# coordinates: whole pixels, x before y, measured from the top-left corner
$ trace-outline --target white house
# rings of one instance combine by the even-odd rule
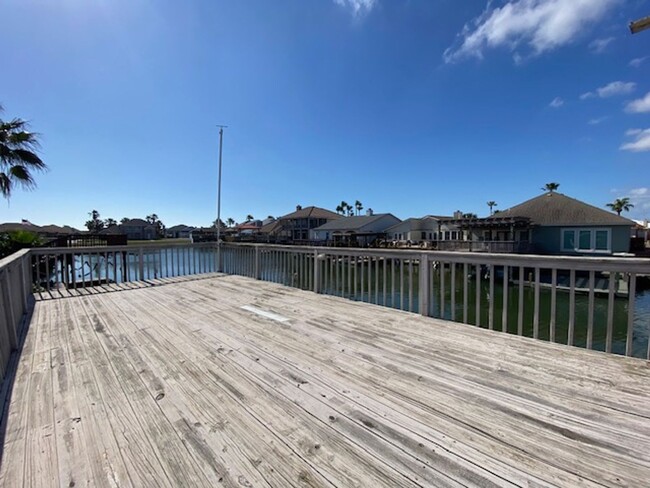
[[[310,231],[310,236],[311,240],[334,245],[357,246],[366,246],[380,238],[385,238],[386,230],[390,227],[400,222],[400,219],[389,213],[383,214],[373,214],[361,216],[353,216],[340,218],[327,223]]]

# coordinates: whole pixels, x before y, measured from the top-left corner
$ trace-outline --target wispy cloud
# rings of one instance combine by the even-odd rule
[[[597,54],[603,53],[607,48],[615,39],[614,37],[609,37],[607,38],[602,38],[596,39],[589,44],[589,47],[591,51]]]
[[[607,120],[608,117],[606,116],[601,116],[603,117],[594,118],[589,120],[588,123],[590,125],[596,125],[600,124],[606,120]]]
[[[552,50],[572,42],[582,34],[587,26],[601,20],[610,8],[620,0],[510,0],[501,7],[493,8],[490,0],[485,10],[481,15],[465,25],[457,37],[456,43],[447,49],[443,55],[445,62],[449,63],[472,57],[482,59],[484,51],[490,48],[506,47],[519,59],[523,58],[518,50],[523,47],[533,56]]]
[[[633,139],[631,140],[633,141],[622,144],[620,147],[621,150],[635,152],[643,152],[650,151],[650,128],[648,129],[632,129],[627,131],[625,135]]]
[[[637,99],[632,101],[627,104],[625,110],[629,113],[646,113],[650,112],[650,91],[643,98]]]
[[[583,100],[596,97],[605,98],[620,95],[628,94],[635,90],[637,83],[631,82],[614,81],[602,87],[598,88],[593,92],[587,92],[580,95],[580,99]]]
[[[636,68],[640,67],[648,58],[648,56],[643,57],[633,59],[629,62],[629,66]]]
[[[346,8],[350,9],[355,16],[361,15],[365,14],[369,12],[375,7],[379,0],[333,0],[336,4]]]
[[[549,106],[553,108],[559,108],[565,104],[563,103],[565,103],[563,99],[559,97],[555,97],[550,103]]]

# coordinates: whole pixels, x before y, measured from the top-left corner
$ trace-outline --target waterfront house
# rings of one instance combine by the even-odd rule
[[[451,219],[451,217],[428,215],[421,218],[409,218],[392,226],[386,230],[386,238],[395,241],[404,241],[413,243],[432,242],[446,240],[462,240],[463,236],[462,231],[455,225],[443,223]]]
[[[126,235],[129,240],[151,240],[157,238],[157,229],[155,225],[150,224],[144,220],[139,218],[135,218],[124,221],[116,230],[120,233]]]
[[[326,209],[314,206],[304,207],[298,206],[295,211],[270,222],[260,229],[260,233],[268,241],[288,243],[298,243],[307,242],[310,238],[310,231],[327,223],[341,219],[340,215]]]
[[[387,230],[402,221],[390,213],[378,214],[369,213],[363,216],[356,216],[344,217],[321,226],[311,231],[311,240],[330,245],[357,246],[363,247],[371,244],[378,239],[385,239]]]
[[[467,232],[471,240],[510,243],[513,252],[532,252],[540,254],[567,255],[609,255],[619,253],[628,253],[630,249],[630,234],[635,222],[605,210],[556,192],[548,192],[486,218],[458,219],[448,222],[458,225]]]
[[[166,229],[165,234],[166,238],[189,238],[192,231],[196,229],[195,227],[180,224]]]

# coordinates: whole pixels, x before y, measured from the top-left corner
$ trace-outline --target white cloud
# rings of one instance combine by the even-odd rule
[[[644,57],[632,59],[629,63],[629,66],[636,68],[640,67],[643,62],[648,59],[648,56]]]
[[[587,92],[580,95],[580,99],[583,100],[596,97],[597,96],[601,98],[606,98],[618,95],[628,94],[635,90],[637,83],[631,82],[614,81],[602,87],[596,89],[595,92]]]
[[[650,129],[634,129],[626,132],[626,136],[634,138],[632,142],[625,143],[620,146],[621,151],[622,150],[634,152],[643,152],[650,151]]]
[[[505,47],[515,54],[520,60],[522,55],[516,51],[524,45],[533,56],[552,50],[572,42],[582,34],[587,26],[601,20],[612,6],[620,0],[510,0],[501,7],[493,8],[490,0],[485,10],[480,16],[465,25],[457,37],[456,43],[444,52],[443,57],[446,63],[458,61],[464,58],[473,57],[482,59],[484,50],[490,48]]]
[[[596,39],[589,44],[589,47],[594,53],[599,54],[604,52],[609,44],[611,43],[616,39],[613,37],[606,38],[602,38]]]
[[[603,117],[594,118],[589,120],[588,123],[590,125],[597,125],[605,121],[608,117],[606,116],[601,116]]]
[[[550,103],[549,106],[553,108],[558,108],[564,105],[564,103],[565,103],[563,99],[559,97],[555,97]]]
[[[643,188],[631,189],[629,192],[631,196],[637,197],[650,196],[650,189],[645,187],[641,187]]]
[[[369,12],[373,9],[377,3],[377,0],[333,0],[336,4],[346,8],[349,8],[355,16],[365,14]]]
[[[643,98],[637,99],[632,101],[627,104],[625,110],[630,113],[645,113],[650,112],[650,91]]]

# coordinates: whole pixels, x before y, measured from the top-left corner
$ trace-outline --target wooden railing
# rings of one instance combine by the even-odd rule
[[[650,359],[650,310],[637,311],[637,276],[650,276],[650,260],[630,258],[601,258],[404,250],[388,250],[317,248],[248,244],[222,244],[223,271],[313,291],[386,306],[430,316],[555,342]]]
[[[17,252],[5,258],[0,261],[0,384],[6,373],[12,352],[18,348],[23,327],[25,323],[25,318],[30,306],[31,294],[30,259],[29,250],[25,249]]]
[[[121,283],[215,272],[217,268],[217,249],[213,243],[188,244],[174,244],[166,245],[158,243],[152,245],[97,247],[57,248],[35,248],[30,251],[33,287],[36,293],[55,293],[59,290],[74,289],[113,283]]]

